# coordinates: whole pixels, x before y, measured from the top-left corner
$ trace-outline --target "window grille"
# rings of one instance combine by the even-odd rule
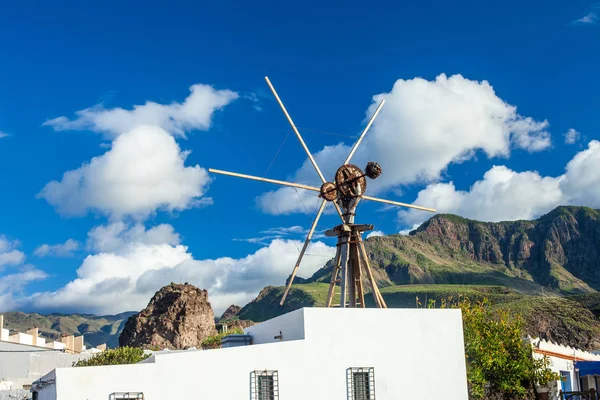
[[[370,367],[370,368],[347,368],[348,400],[375,400],[375,391],[374,368]]]
[[[264,370],[262,371],[253,371],[251,374],[251,400],[279,400],[278,379],[278,371],[272,371]]]
[[[115,392],[109,395],[109,400],[144,400],[144,396],[142,392]]]

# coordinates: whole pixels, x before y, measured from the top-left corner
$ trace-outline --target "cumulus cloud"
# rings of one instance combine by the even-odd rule
[[[261,236],[249,238],[234,238],[233,241],[240,241],[263,245],[269,245],[269,243],[275,239],[290,238],[302,238],[304,241],[309,231],[309,230],[299,226],[292,226],[290,227],[277,227],[264,230],[259,232]],[[316,231],[313,233],[312,240],[325,237],[323,231]]]
[[[88,130],[104,134],[108,138],[112,139],[141,125],[150,125],[159,127],[175,135],[185,137],[185,132],[193,129],[206,130],[210,127],[212,117],[215,111],[221,109],[239,97],[237,93],[227,90],[216,90],[211,85],[197,84],[190,87],[190,94],[182,103],[160,104],[148,101],[143,105],[136,105],[130,110],[119,108],[107,109],[99,105],[76,112],[76,118],[71,120],[64,116],[46,121],[43,125],[52,127],[55,131],[72,130]]]
[[[186,167],[184,163],[189,152],[181,150],[175,139],[162,128],[149,126],[140,126],[116,138],[110,150],[78,168],[64,173],[62,180],[49,182],[38,195],[56,208],[60,214],[67,216],[83,216],[89,211],[96,211],[115,219],[119,219],[125,216],[140,218],[146,217],[157,209],[162,209],[170,211],[186,209],[203,204],[210,204],[212,199],[202,197],[210,181],[206,170],[197,165]]]
[[[367,238],[373,237],[382,236],[386,235],[381,231],[379,230],[375,230],[367,234],[366,238],[369,239]]]
[[[87,248],[92,251],[97,252],[114,252],[125,247],[130,243],[140,243],[150,245],[166,244],[172,246],[180,245],[180,237],[171,224],[161,224],[153,227],[147,230],[144,225],[140,223],[130,226],[121,221],[118,221],[107,225],[101,225],[93,228],[88,234]]]
[[[4,235],[0,233],[0,269],[5,266],[14,265],[18,265],[24,262],[25,258],[25,254],[22,252],[16,249],[20,244],[19,241],[14,240],[10,240]]]
[[[25,303],[26,299],[22,292],[24,287],[34,281],[42,280],[48,277],[46,273],[30,265],[26,265],[19,268],[17,272],[0,276],[0,312],[11,311],[15,310]]]
[[[375,160],[383,166],[383,175],[374,181],[368,181],[370,194],[419,182],[437,182],[450,163],[459,163],[473,158],[478,151],[482,152],[488,157],[508,157],[513,149],[522,149],[532,153],[548,148],[551,144],[547,121],[540,121],[518,114],[516,107],[502,100],[487,81],[476,81],[467,79],[460,75],[447,76],[442,74],[432,81],[419,78],[396,81],[391,91],[374,96],[373,103],[366,112],[371,115],[378,103],[384,98],[387,102],[352,161],[362,167],[369,161]],[[287,187],[263,194],[256,200],[259,205],[266,213],[279,214],[304,211],[303,206]],[[340,145],[327,147],[315,155],[327,178],[331,180],[336,167],[340,165],[349,151],[349,146]],[[291,177],[298,181],[314,184],[320,184],[307,162]]]
[[[77,240],[69,239],[62,243],[51,245],[47,244],[43,244],[34,250],[34,255],[41,257],[51,256],[60,257],[68,257],[73,256],[74,252],[80,248],[80,244]]]
[[[580,152],[566,165],[565,174],[555,177],[543,177],[536,171],[516,172],[504,166],[495,166],[486,172],[482,180],[475,182],[468,191],[457,190],[452,182],[431,184],[419,193],[415,202],[421,204],[426,204],[437,209],[441,213],[454,213],[469,218],[487,221],[498,221],[536,218],[560,205],[571,204],[600,208],[600,141],[591,141],[587,149]],[[418,224],[431,216],[431,214],[415,210],[399,211],[400,220],[408,225]]]
[[[101,313],[116,313],[128,310],[138,310],[144,307],[153,294],[161,287],[172,282],[187,282],[208,290],[213,307],[218,314],[233,302],[242,303],[249,301],[265,286],[271,284],[283,284],[296,260],[301,243],[288,240],[274,240],[269,245],[245,257],[237,259],[226,257],[216,259],[196,260],[185,246],[178,243],[179,239],[169,226],[155,227],[147,230],[139,226],[109,226],[93,229],[89,235],[91,246],[99,251],[86,257],[77,271],[77,278],[55,292],[36,293],[30,301],[36,309],[55,309]],[[317,241],[309,247],[301,269],[304,274],[312,274],[333,256],[335,249]],[[158,237],[167,238],[171,243],[159,243]],[[132,241],[127,242],[123,239],[129,237]]]
[[[597,13],[593,12],[590,12],[583,17],[573,21],[573,24],[578,25],[584,25],[597,24],[600,20],[600,18]]]
[[[576,131],[575,129],[571,128],[565,134],[565,143],[568,144],[573,144],[580,140],[581,135],[580,132]]]

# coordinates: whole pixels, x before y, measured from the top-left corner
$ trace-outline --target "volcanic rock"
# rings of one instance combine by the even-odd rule
[[[214,320],[214,314],[208,299],[208,292],[189,284],[179,284],[171,283],[158,291],[149,302],[148,306],[139,313],[130,317],[127,321],[119,338],[119,345],[153,349],[157,348],[182,349],[194,346],[199,347],[204,339],[217,333]]]

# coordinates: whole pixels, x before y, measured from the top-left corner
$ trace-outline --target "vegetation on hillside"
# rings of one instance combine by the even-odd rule
[[[140,348],[130,347],[121,347],[114,349],[108,349],[93,356],[87,359],[82,359],[72,365],[75,367],[95,366],[108,365],[135,364],[149,357],[149,354],[144,354],[144,350]]]

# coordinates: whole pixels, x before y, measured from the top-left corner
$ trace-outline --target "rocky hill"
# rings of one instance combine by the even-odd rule
[[[33,327],[38,327],[41,336],[54,340],[59,340],[63,334],[67,334],[84,335],[84,339],[86,346],[91,347],[104,343],[113,348],[118,346],[118,339],[119,335],[122,330],[126,320],[136,312],[127,312],[115,315],[99,316],[87,314],[62,314],[56,313],[45,315],[34,313],[12,312],[3,312],[5,324],[4,328],[14,331],[24,332]]]
[[[155,348],[184,349],[190,347],[200,347],[202,340],[217,333],[215,326],[214,314],[208,299],[208,294],[206,290],[202,290],[190,284],[179,284],[171,283],[158,291],[149,302],[148,306],[137,314],[129,317],[119,338],[119,345],[148,348]]]
[[[457,216],[440,214],[435,216],[408,235],[394,235],[370,238],[365,242],[379,285],[384,286],[421,283],[503,285],[522,293],[537,294],[552,292],[566,294],[593,292],[600,287],[600,211],[582,207],[560,207],[536,220],[489,223],[465,219]],[[310,278],[306,282],[328,282],[331,271],[331,261]]]

